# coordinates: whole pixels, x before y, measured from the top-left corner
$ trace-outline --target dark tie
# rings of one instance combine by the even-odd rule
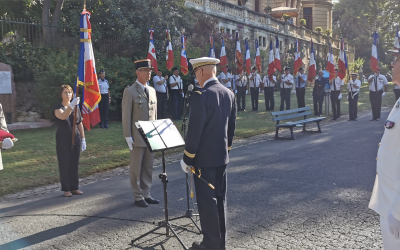
[[[336,79],[334,79],[333,82],[334,88],[335,93],[336,91]]]
[[[149,95],[148,90],[147,88],[143,89],[146,91],[144,91],[147,97],[147,99],[149,99]]]
[[[378,91],[377,86],[377,77],[375,77],[375,91]]]
[[[301,88],[301,76],[298,76],[298,88]]]

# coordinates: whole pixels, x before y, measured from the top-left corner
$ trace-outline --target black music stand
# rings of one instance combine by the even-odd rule
[[[173,228],[169,221],[168,213],[167,180],[165,157],[165,150],[183,147],[185,143],[181,135],[178,130],[170,119],[161,119],[163,120],[147,121],[140,121],[134,124],[139,131],[150,151],[151,152],[162,152],[162,161],[163,173],[158,176],[163,184],[164,194],[165,220],[159,222],[157,227],[131,241],[131,246],[136,241],[152,233],[161,228],[166,227],[166,236],[169,236],[169,231],[170,229],[183,247],[184,249],[188,249],[177,234]],[[187,216],[182,216],[182,218]]]

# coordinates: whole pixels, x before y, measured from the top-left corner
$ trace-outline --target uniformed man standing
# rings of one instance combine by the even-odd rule
[[[382,99],[386,94],[388,87],[388,82],[385,76],[380,74],[380,70],[378,67],[378,73],[375,73],[368,78],[369,88],[370,92],[369,95],[372,111],[372,119],[369,121],[376,121],[380,118],[381,108]]]
[[[235,79],[237,90],[237,110],[245,112],[245,101],[247,89],[247,78],[245,74],[245,72],[242,72],[237,75],[236,75]],[[241,104],[242,102],[242,106]]]
[[[153,204],[159,204],[158,200],[152,198],[150,191],[152,183],[152,177],[154,154],[151,153],[136,127],[134,122],[157,120],[157,102],[155,89],[150,86],[147,83],[151,78],[152,67],[149,59],[134,61],[137,77],[136,83],[125,88],[122,101],[122,117],[123,133],[130,150],[130,158],[129,169],[131,185],[136,205],[142,207],[147,207],[148,203]]]
[[[105,70],[101,69],[99,73],[100,79],[98,79],[98,82],[101,96],[101,100],[99,103],[100,123],[100,127],[108,129],[108,115],[109,103],[111,102],[111,98],[110,94],[109,85],[108,81],[105,78]]]
[[[172,106],[172,119],[175,120],[181,120],[181,116],[183,109],[183,83],[178,71],[177,67],[175,67],[171,70],[173,70],[173,75],[169,78],[169,82],[171,90]]]
[[[287,67],[285,69],[285,74],[282,75],[281,78],[280,92],[281,100],[280,111],[283,111],[284,109],[284,105],[286,102],[286,110],[290,110],[291,89],[294,83],[294,79],[292,75],[290,73],[290,69],[291,68]]]
[[[338,69],[335,69],[336,75],[336,77],[330,82],[331,90],[330,97],[332,106],[333,118],[330,120],[335,120],[339,119],[340,115],[340,101],[342,97],[342,90],[344,83],[342,79],[338,76]]]
[[[329,81],[329,79],[322,76],[324,74],[322,70],[318,70],[318,75],[315,80],[315,84],[313,90],[313,95],[314,111],[314,115],[317,116],[321,116],[322,114],[322,108],[324,100],[325,94],[325,86]]]
[[[201,173],[201,177],[216,188],[213,189],[198,178],[194,177],[197,202],[203,237],[202,242],[194,242],[192,246],[195,249],[225,249],[227,233],[226,222],[226,194],[227,174],[226,167],[229,161],[229,152],[231,148],[235,130],[236,114],[235,94],[219,83],[216,77],[216,65],[220,61],[214,58],[203,57],[189,60],[193,67],[194,73],[202,88],[200,91],[195,91],[192,96],[189,115],[189,122],[183,159],[181,163],[182,168],[186,173],[189,172],[188,166],[194,166],[196,173]]]
[[[159,68],[157,74],[153,78],[154,87],[156,91],[157,97],[157,118],[159,119],[163,119],[167,118],[167,102],[169,98],[168,87],[168,74],[164,77],[162,77],[162,72]]]
[[[296,78],[296,95],[297,99],[298,107],[299,108],[305,107],[305,95],[307,79],[307,75],[304,74],[304,69],[300,67],[298,76]]]
[[[347,121],[357,121],[358,103],[359,92],[361,87],[361,81],[357,79],[358,74],[356,73],[351,73],[351,78],[353,79],[349,81],[348,86],[348,97],[347,97],[349,104],[349,120]]]
[[[232,77],[233,77],[231,73],[232,73],[232,71],[229,67],[227,70],[227,74],[226,74],[223,72],[221,72],[220,77],[221,83],[227,88],[232,90]]]
[[[251,97],[252,107],[252,111],[258,111],[258,104],[259,94],[260,88],[261,78],[257,71],[257,69],[254,65],[251,69],[252,72],[249,77],[249,84]]]
[[[377,158],[377,170],[375,182],[370,202],[368,207],[380,215],[380,225],[384,249],[393,250],[400,249],[400,173],[400,160],[399,156],[400,140],[400,101],[398,100],[389,115],[385,123],[385,130],[378,149]],[[400,86],[400,64],[398,60],[400,57],[399,50],[393,51],[396,55],[395,61],[391,65],[393,68],[393,82]]]
[[[272,76],[272,80],[270,80],[268,76],[264,76],[263,82],[264,86],[264,94],[266,111],[273,111],[275,106],[274,97],[274,90],[276,82],[276,78],[273,74]]]

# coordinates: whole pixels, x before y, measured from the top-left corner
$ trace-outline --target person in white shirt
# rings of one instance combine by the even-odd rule
[[[281,77],[281,81],[280,92],[281,100],[280,111],[283,111],[284,109],[284,105],[286,102],[286,110],[290,110],[290,106],[291,90],[292,86],[294,83],[294,79],[292,75],[290,73],[290,69],[291,68],[287,67],[285,69],[285,75],[284,73]]]
[[[109,103],[111,102],[111,98],[110,94],[109,85],[108,81],[105,78],[105,70],[101,69],[99,73],[100,79],[98,79],[99,88],[101,96],[101,99],[99,103],[100,123],[100,127],[108,129],[108,115]]]
[[[347,121],[357,121],[358,100],[359,92],[359,91],[361,87],[361,83],[357,78],[358,73],[352,73],[351,76],[352,80],[349,81],[348,86],[348,93],[349,111],[349,120]]]
[[[264,94],[266,111],[273,111],[275,106],[274,97],[274,90],[276,82],[276,77],[273,75],[271,75],[271,80],[268,76],[264,76],[263,82],[264,88]]]
[[[338,69],[335,69],[336,75],[336,77],[331,81],[329,83],[331,87],[330,97],[332,106],[333,118],[330,120],[335,120],[339,119],[340,115],[340,101],[342,97],[342,90],[344,83],[342,79],[338,76]]]
[[[252,107],[252,111],[258,111],[258,107],[259,91],[260,87],[261,79],[260,75],[257,73],[257,69],[254,65],[251,69],[252,73],[250,74],[249,81],[250,90]]]
[[[245,100],[247,88],[247,78],[245,74],[247,74],[245,72],[241,72],[235,77],[235,81],[237,89],[237,110],[245,112]],[[242,102],[242,107],[241,105]]]
[[[380,74],[380,69],[378,69],[378,72],[373,75],[369,76],[368,80],[370,93],[369,94],[370,101],[372,110],[372,116],[373,114],[371,121],[376,121],[380,118],[381,108],[382,98],[385,96],[388,89],[388,82],[385,76]]]
[[[305,107],[305,94],[307,79],[307,75],[304,74],[304,69],[300,67],[299,72],[295,79],[296,95],[297,99],[298,107],[299,108]]]
[[[159,119],[163,119],[167,118],[167,102],[169,98],[168,85],[168,74],[164,77],[162,77],[162,72],[159,68],[157,74],[153,78],[154,87],[156,91],[157,99],[157,118]]]
[[[172,106],[172,119],[175,120],[181,120],[181,116],[183,109],[183,83],[178,71],[177,67],[175,67],[171,70],[173,70],[173,75],[169,78],[169,82],[171,90]]]
[[[220,77],[220,81],[226,88],[227,86],[227,88],[232,90],[232,77],[233,77],[231,73],[233,71],[229,68],[228,67],[226,75],[224,72],[221,72]]]

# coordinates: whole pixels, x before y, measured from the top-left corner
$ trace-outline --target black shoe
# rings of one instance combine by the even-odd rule
[[[332,120],[336,120],[336,118],[334,117],[332,118],[330,119]]]
[[[159,200],[158,200],[151,198],[146,198],[143,200],[149,204],[159,204],[160,203]]]
[[[214,250],[221,250],[221,249],[221,248],[211,248],[207,247],[203,245],[203,242],[193,242],[192,247],[192,249],[199,249]],[[223,250],[224,249],[226,248],[222,248]]]
[[[107,123],[106,125],[105,123],[104,128],[108,129],[109,128]]]
[[[378,121],[378,119],[373,118],[369,121]]]
[[[104,128],[103,124],[101,122],[100,124],[100,128]]]
[[[140,207],[148,207],[148,205],[146,201],[144,200],[138,200],[140,201],[135,201],[135,205],[139,206]]]

